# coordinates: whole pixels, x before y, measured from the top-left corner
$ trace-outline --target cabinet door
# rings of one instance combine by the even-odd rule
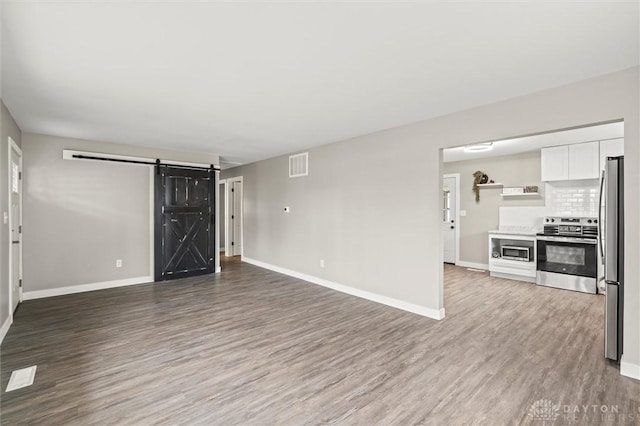
[[[555,147],[543,148],[541,151],[541,181],[552,181],[565,180],[569,179],[569,169],[568,165],[569,151],[568,146],[559,146]]]
[[[599,178],[600,171],[599,160],[599,142],[591,142],[587,143],[569,145],[569,179],[573,180],[584,179],[594,179]]]
[[[614,139],[602,141],[600,143],[600,171],[604,170],[605,166],[606,158],[609,157],[621,156],[624,155],[624,141],[623,137],[618,139]]]

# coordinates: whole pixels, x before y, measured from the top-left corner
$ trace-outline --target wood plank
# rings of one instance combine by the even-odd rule
[[[28,301],[20,306],[14,323],[1,348],[1,424],[31,423],[74,424],[270,424],[335,423],[358,424],[492,424],[537,423],[526,413],[537,400],[547,399],[560,406],[617,406],[618,416],[603,417],[600,412],[579,413],[582,423],[605,424],[625,423],[622,416],[640,417],[640,382],[620,376],[616,366],[603,358],[603,297],[496,278],[450,265],[445,266],[445,298],[447,318],[437,321],[329,290],[225,257],[221,274]],[[12,370],[36,364],[39,368],[33,386],[5,394],[4,390]],[[573,423],[562,412],[555,424]]]

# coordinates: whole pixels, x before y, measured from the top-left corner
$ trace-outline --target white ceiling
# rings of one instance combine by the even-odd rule
[[[152,2],[2,1],[2,96],[23,131],[165,148],[212,152],[229,161],[244,163],[341,140],[639,65],[638,2],[511,2],[430,2],[426,3],[358,2]]]
[[[606,124],[572,129],[556,132],[535,135],[505,140],[493,141],[492,149],[488,151],[478,152],[465,152],[464,146],[456,147],[443,150],[443,162],[448,162],[472,160],[484,158],[516,154],[526,152],[535,151],[545,147],[564,145],[620,138],[624,137],[624,122],[617,122]]]

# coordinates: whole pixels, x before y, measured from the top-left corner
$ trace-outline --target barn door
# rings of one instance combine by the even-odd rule
[[[158,281],[211,273],[215,272],[214,252],[215,248],[214,222],[215,202],[215,189],[214,174],[212,170],[196,170],[157,165],[155,192],[155,280]]]

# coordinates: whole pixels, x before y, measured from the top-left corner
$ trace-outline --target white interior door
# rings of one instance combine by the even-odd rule
[[[457,182],[455,177],[445,177],[443,180],[443,187],[442,191],[443,199],[442,222],[443,230],[443,258],[445,263],[455,264],[456,260],[456,229],[458,225],[456,222],[457,212],[457,201],[456,187]]]
[[[230,203],[232,207],[231,219],[232,239],[232,251],[234,256],[243,254],[242,253],[242,199],[243,185],[241,181],[234,181],[232,184],[232,202]]]
[[[11,288],[11,310],[14,311],[20,300],[20,286],[22,274],[21,267],[22,264],[21,259],[22,252],[21,247],[21,195],[22,190],[21,179],[21,153],[17,147],[13,148],[10,142],[11,149],[10,164],[10,198],[11,204],[10,209],[11,253],[10,278]]]

